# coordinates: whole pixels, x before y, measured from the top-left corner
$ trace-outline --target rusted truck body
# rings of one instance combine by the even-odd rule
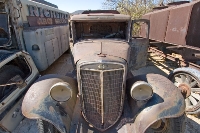
[[[200,39],[198,36],[200,35],[199,27],[199,17],[200,19],[199,12],[200,2],[198,1],[187,3],[189,2],[176,2],[169,4],[163,9],[154,9],[154,11],[146,14],[141,18],[144,18],[150,20],[151,24],[150,35],[150,39],[161,42],[163,42],[175,45],[180,45],[184,47],[190,46],[195,47],[200,47],[199,43]]]
[[[162,42],[167,44],[168,45],[161,44],[163,43],[157,44],[167,47],[167,49],[169,49],[181,54],[183,58],[187,61],[194,62],[198,63],[199,60],[198,55],[200,49],[199,40],[200,31],[199,30],[199,17],[200,19],[199,12],[200,3],[198,0],[193,2],[186,1],[182,1],[170,3],[162,8],[155,8],[155,10],[149,13],[145,14],[142,18],[150,20],[151,24],[150,35],[150,39],[158,42]],[[140,35],[144,36],[145,31],[142,30]]]
[[[71,76],[47,75],[40,77],[30,88],[25,96],[22,105],[22,111],[24,116],[31,119],[38,119],[39,131],[48,131],[65,133],[70,132],[70,133],[97,132],[104,132],[106,133],[117,132],[121,133],[126,132],[140,133],[149,132],[171,132],[175,131],[180,132],[184,130],[184,112],[185,104],[184,99],[181,93],[170,80],[160,75],[156,74],[139,75],[134,77],[130,71],[144,66],[147,56],[148,43],[148,38],[149,20],[131,20],[130,16],[121,14],[115,11],[86,11],[79,15],[74,15],[70,17],[71,31],[71,43],[72,61],[74,65],[74,72]],[[142,22],[147,23],[147,33],[145,38],[132,38],[131,32],[133,23]]]
[[[179,67],[184,67],[173,70],[169,76],[169,77],[180,90],[185,93],[186,103],[186,112],[190,114],[198,114],[200,111],[200,84],[199,80],[200,74],[199,60],[200,46],[199,44],[200,40],[199,35],[200,37],[200,30],[199,26],[200,16],[199,14],[200,2],[199,0],[191,2],[187,1],[180,1],[174,2],[162,7],[158,7],[153,11],[144,15],[142,18],[150,20],[151,27],[150,32],[151,46],[158,49],[150,48],[155,52],[161,55],[165,58],[172,60],[177,63]],[[145,36],[145,32],[144,28],[141,28],[141,36]],[[173,58],[172,53],[180,55]]]
[[[68,17],[69,17],[68,13],[58,10],[57,6],[47,2],[43,0],[0,0],[0,132],[11,132],[17,127],[20,122],[24,117],[21,111],[21,103],[24,95],[30,86],[39,76],[39,71],[43,71],[48,67],[60,56],[69,48],[69,41],[68,36],[69,32]]]

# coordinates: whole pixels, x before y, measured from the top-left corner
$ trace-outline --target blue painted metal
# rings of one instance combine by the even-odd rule
[[[15,52],[8,51],[4,50],[0,50],[0,62],[4,60],[15,53]]]

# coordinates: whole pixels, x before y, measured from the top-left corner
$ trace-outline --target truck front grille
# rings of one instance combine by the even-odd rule
[[[82,69],[80,70],[81,82],[82,102],[83,116],[84,114],[85,119],[95,127],[100,130],[105,130],[111,126],[118,120],[121,115],[123,103],[124,91],[123,82],[124,72],[124,68],[119,68],[121,69],[103,70],[88,70]]]

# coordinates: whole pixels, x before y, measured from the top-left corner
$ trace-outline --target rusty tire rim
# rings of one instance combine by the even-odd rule
[[[189,111],[194,111],[198,109],[199,108],[200,100],[200,84],[198,80],[192,75],[187,73],[181,72],[179,73],[177,73],[173,75],[172,80],[172,81],[176,87],[177,86],[181,91],[181,92],[183,95],[185,99],[186,105],[186,112]]]
[[[162,133],[166,131],[167,131],[167,130],[169,126],[169,120],[167,119],[162,119],[155,122],[155,123],[151,125],[151,127],[154,131],[154,132],[158,133]]]

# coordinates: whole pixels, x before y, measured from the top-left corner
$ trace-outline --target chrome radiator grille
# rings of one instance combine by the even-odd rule
[[[104,70],[90,70],[82,69],[80,70],[81,82],[82,100],[82,104],[83,114],[86,120],[92,124],[92,125],[100,130],[105,130],[114,124],[118,120],[121,115],[123,103],[124,91],[123,84],[124,70],[125,69],[121,68],[120,69]]]

